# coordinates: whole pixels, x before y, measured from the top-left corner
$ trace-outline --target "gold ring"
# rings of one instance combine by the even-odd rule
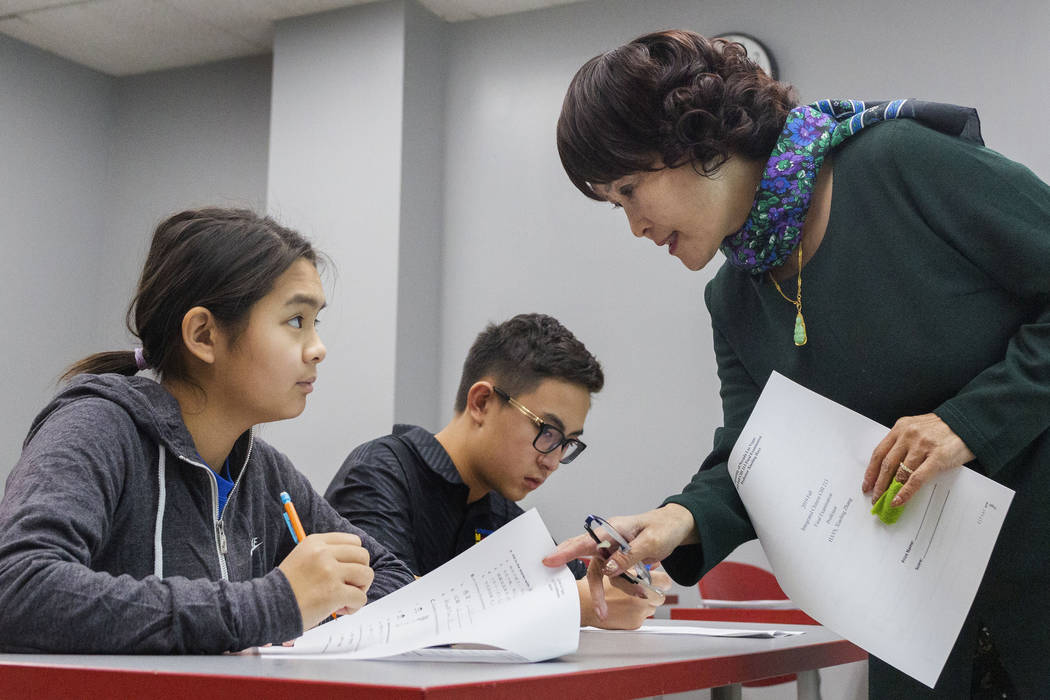
[[[901,463],[900,461],[898,469],[903,470],[906,475],[910,476],[913,472],[913,470],[905,465],[902,461]]]

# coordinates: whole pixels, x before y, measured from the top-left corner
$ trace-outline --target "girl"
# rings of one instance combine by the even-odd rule
[[[318,255],[301,235],[248,211],[209,209],[177,213],[157,227],[128,319],[129,329],[142,341],[139,350],[98,353],[75,364],[63,378],[72,380],[35,419],[0,504],[0,644],[5,651],[132,653],[222,652],[293,639],[334,612],[349,613],[413,580],[407,568],[370,537],[339,516],[280,452],[254,436],[253,425],[301,414],[326,351],[317,334],[317,315],[326,302],[317,269]],[[309,535],[296,546],[284,520],[280,492],[289,492]],[[161,381],[134,375],[149,366]]]

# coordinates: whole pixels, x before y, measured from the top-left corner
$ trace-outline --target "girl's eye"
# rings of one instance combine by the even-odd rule
[[[296,316],[288,321],[287,323],[295,328],[300,329],[303,327],[303,316]]]
[[[625,197],[629,198],[633,195],[634,191],[634,185],[623,185],[619,190],[619,194]]]

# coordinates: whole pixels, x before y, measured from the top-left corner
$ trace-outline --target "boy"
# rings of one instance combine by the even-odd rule
[[[540,314],[523,314],[497,325],[490,324],[476,339],[465,361],[451,421],[436,435],[418,426],[396,425],[393,434],[364,443],[351,452],[324,494],[336,510],[379,540],[419,577],[435,569],[524,511],[514,503],[542,485],[558,467],[578,457],[585,447],[581,437],[592,394],[601,390],[605,379],[599,361],[555,318]],[[606,584],[606,595],[610,597],[608,616],[600,621],[593,611],[581,561],[571,563],[581,597],[581,624],[617,629],[636,629],[663,600],[654,596],[634,598]],[[655,585],[670,585],[665,573],[655,573]]]

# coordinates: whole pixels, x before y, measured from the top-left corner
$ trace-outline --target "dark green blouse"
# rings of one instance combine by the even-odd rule
[[[723,406],[723,427],[716,431],[713,451],[681,494],[667,499],[692,511],[702,545],[679,548],[664,564],[677,582],[690,584],[755,533],[727,472],[727,457],[772,370],[890,427],[900,417],[934,412],[960,436],[978,458],[969,466],[1017,490],[971,616],[993,626],[993,635],[1011,674],[1029,689],[1050,687],[1050,633],[1050,517],[1050,312],[1050,188],[1027,169],[990,150],[926,128],[908,119],[878,124],[847,140],[835,153],[830,221],[821,245],[803,269],[803,308],[809,343],[797,348],[791,339],[796,311],[765,277],[757,278],[725,265],[707,287]],[[961,691],[963,674],[968,688],[972,646],[965,631],[937,687],[942,694]],[[873,693],[888,676],[872,665]],[[785,421],[805,420],[805,416],[783,415]],[[907,677],[892,679],[897,691]],[[863,474],[857,473],[858,495]]]

